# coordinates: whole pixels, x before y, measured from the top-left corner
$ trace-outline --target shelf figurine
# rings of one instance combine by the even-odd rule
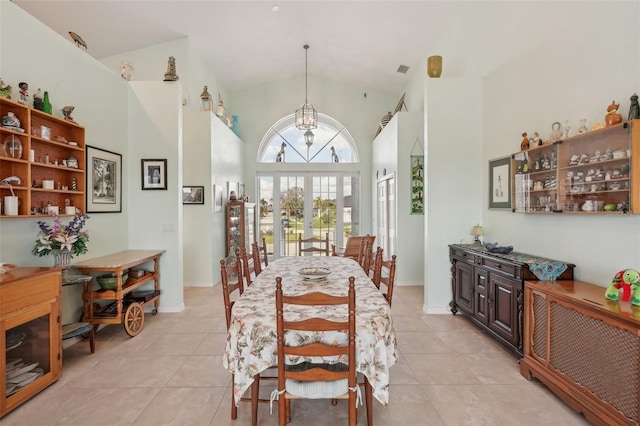
[[[44,111],[44,104],[43,95],[41,89],[39,88],[35,94],[33,96],[34,100],[33,101],[33,108],[40,111]]]
[[[0,80],[0,98],[2,98],[11,99],[12,87],[11,85],[7,85],[5,86],[1,78]]]
[[[530,145],[527,133],[525,131],[522,135],[523,139],[521,143],[521,151],[527,151],[530,147]]]
[[[638,101],[638,95],[634,93],[630,98],[631,103],[630,106],[629,111],[628,120],[636,119],[640,118],[640,105]]]
[[[605,122],[607,127],[612,126],[618,124],[622,122],[622,116],[617,112],[620,105],[613,100],[611,104],[607,108],[607,113],[605,117]]]
[[[24,82],[20,82],[19,84],[20,92],[19,90],[20,96],[20,98],[18,102],[24,105],[27,105],[28,97],[28,83]]]
[[[616,301],[620,300],[624,302],[631,300],[631,303],[637,306],[640,306],[640,273],[633,269],[626,269],[616,273],[611,283],[605,292],[605,296],[607,299]],[[618,293],[622,289],[622,296]]]

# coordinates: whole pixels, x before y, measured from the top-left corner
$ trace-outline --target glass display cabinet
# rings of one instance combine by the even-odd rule
[[[623,123],[569,137],[562,140],[513,154],[511,162],[512,178],[512,208],[513,212],[538,213],[607,214],[640,214],[640,182],[633,183],[640,178],[640,174],[632,172],[640,169],[640,155],[633,154],[640,151],[640,120],[632,120]]]
[[[226,252],[227,256],[234,256],[236,249],[251,251],[251,243],[256,242],[256,237],[255,233],[256,227],[256,214],[255,203],[248,203],[241,201],[228,202],[226,208],[227,228],[226,232],[227,250]]]

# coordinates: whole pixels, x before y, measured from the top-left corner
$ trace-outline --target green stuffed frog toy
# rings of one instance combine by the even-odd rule
[[[640,273],[633,269],[626,269],[616,273],[611,283],[608,287],[605,293],[605,297],[610,300],[617,301],[619,300],[624,301],[631,301],[632,305],[640,306]],[[619,290],[622,290],[622,296],[619,295]]]

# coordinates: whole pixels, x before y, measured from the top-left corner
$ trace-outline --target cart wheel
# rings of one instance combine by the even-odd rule
[[[126,332],[129,336],[133,337],[140,333],[143,327],[144,323],[144,313],[143,308],[141,304],[137,302],[133,302],[128,305],[124,314],[124,318],[123,325]]]
[[[153,314],[151,315],[155,315],[153,316],[157,315],[158,311],[157,308],[154,308],[151,313]]]

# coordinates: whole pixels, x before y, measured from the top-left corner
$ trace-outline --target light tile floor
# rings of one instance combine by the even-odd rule
[[[87,341],[79,342],[64,350],[64,372],[62,378],[0,421],[3,426],[32,425],[233,425],[250,425],[249,404],[241,403],[237,421],[230,420],[230,374],[221,366],[226,337],[223,304],[220,287],[209,288],[185,288],[185,312],[147,314],[142,332],[137,337],[130,338],[121,326],[109,326],[97,332],[96,353],[90,354]],[[395,287],[393,315],[401,358],[391,370],[390,403],[385,407],[374,400],[374,424],[379,425],[588,425],[581,415],[575,413],[538,381],[527,381],[520,375],[517,361],[498,344],[458,315],[427,315],[422,312],[423,292],[422,287]],[[294,401],[292,425],[315,426],[345,424],[347,416],[343,400],[335,408],[327,401]],[[277,412],[269,416],[268,405],[260,405],[259,425],[278,425]],[[359,409],[359,425],[367,424],[364,409]]]

